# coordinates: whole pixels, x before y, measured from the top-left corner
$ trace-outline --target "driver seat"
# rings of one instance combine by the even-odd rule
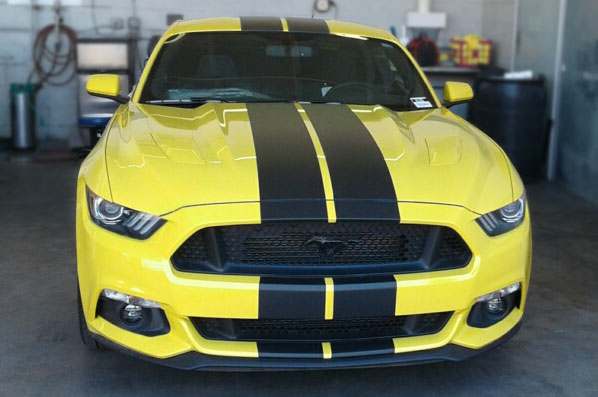
[[[231,57],[224,55],[215,55],[211,54],[202,56],[200,59],[197,71],[198,77],[204,79],[234,78],[238,76],[238,71]]]

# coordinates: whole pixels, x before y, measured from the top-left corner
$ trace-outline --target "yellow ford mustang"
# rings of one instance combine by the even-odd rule
[[[175,23],[158,42],[131,97],[122,97],[117,76],[97,75],[88,80],[88,92],[122,102],[101,139],[80,168],[77,193],[77,245],[81,335],[87,346],[107,345],[161,364],[187,369],[220,368],[336,368],[464,359],[493,347],[515,334],[521,322],[529,283],[531,257],[530,224],[523,184],[504,152],[485,135],[446,108],[472,98],[470,87],[459,83],[447,83],[441,104],[418,66],[394,37],[382,30],[342,22],[291,18],[219,18]]]

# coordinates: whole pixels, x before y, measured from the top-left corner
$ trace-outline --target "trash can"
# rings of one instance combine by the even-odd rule
[[[34,149],[36,145],[35,128],[35,100],[36,86],[32,84],[19,84],[13,83],[10,87],[11,109],[11,123],[12,143],[13,149],[22,150],[27,150]]]
[[[489,136],[503,148],[509,157],[525,183],[530,183],[542,178],[547,142],[547,94],[543,78],[540,76],[529,79],[507,79],[501,76],[484,76],[476,78],[475,89],[476,95],[471,106],[471,122]]]

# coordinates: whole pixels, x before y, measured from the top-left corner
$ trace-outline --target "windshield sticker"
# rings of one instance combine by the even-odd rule
[[[414,98],[409,98],[412,102],[418,109],[431,108],[433,107],[430,101],[427,100],[426,97],[416,97]]]

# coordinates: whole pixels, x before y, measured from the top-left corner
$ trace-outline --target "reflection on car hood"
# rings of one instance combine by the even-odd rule
[[[390,200],[458,205],[479,213],[491,211],[513,200],[509,163],[496,144],[483,134],[445,109],[407,112],[395,112],[380,106],[350,105],[326,105],[209,103],[193,109],[163,106],[130,104],[115,115],[106,144],[106,163],[114,201],[136,209],[156,214],[164,214],[185,206],[217,203],[297,200],[306,202],[333,198],[338,206],[356,199],[365,202],[386,202]]]

